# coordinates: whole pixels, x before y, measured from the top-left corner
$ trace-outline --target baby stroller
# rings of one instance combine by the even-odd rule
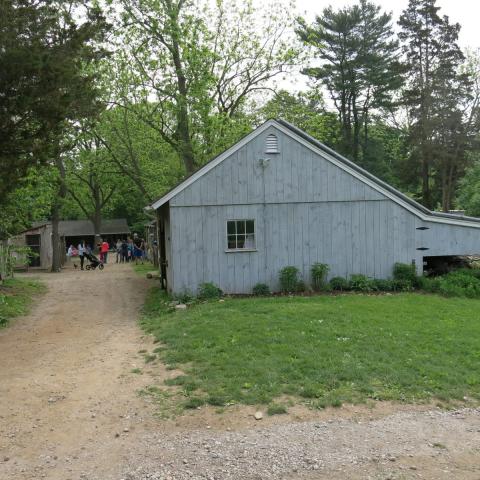
[[[99,270],[103,270],[104,266],[104,265],[96,256],[91,253],[84,253],[85,257],[89,260],[90,263],[85,266],[86,270],[94,270],[98,267]]]

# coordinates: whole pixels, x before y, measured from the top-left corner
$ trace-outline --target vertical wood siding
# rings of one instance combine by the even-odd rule
[[[330,265],[330,276],[348,276],[357,272],[378,278],[390,278],[394,262],[416,262],[420,272],[423,256],[480,253],[480,229],[422,222],[416,216],[316,153],[271,127],[170,200],[170,265],[173,270],[170,287],[176,292],[188,291],[195,293],[201,282],[215,282],[227,293],[249,293],[257,282],[267,283],[272,290],[278,290],[278,272],[287,265],[297,265],[306,281],[310,282],[310,267],[315,261]],[[233,219],[255,219],[257,252],[226,252],[226,221]],[[279,153],[265,154],[265,141],[268,134],[277,134]],[[430,250],[423,252],[416,249],[424,245]],[[421,225],[429,226],[429,230],[416,230]]]

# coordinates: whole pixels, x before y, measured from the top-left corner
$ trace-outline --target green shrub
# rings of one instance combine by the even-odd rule
[[[375,288],[375,284],[373,280],[362,274],[352,274],[350,277],[350,289],[354,291],[367,292],[372,292]]]
[[[386,279],[374,279],[373,278],[372,283],[374,286],[374,290],[376,290],[382,292],[387,292],[394,291],[394,281]]]
[[[417,285],[420,290],[431,293],[438,293],[439,291],[439,277],[433,277],[419,276],[417,279]]]
[[[198,298],[205,300],[212,299],[216,299],[220,298],[223,294],[223,292],[218,286],[211,282],[201,283],[199,287]]]
[[[441,294],[448,296],[455,296],[473,298],[480,298],[480,280],[476,277],[462,271],[454,271],[438,279],[438,289]]]
[[[397,263],[398,262],[394,264],[393,271],[393,276],[394,280],[406,282],[410,282],[411,286],[415,286],[417,279],[416,268],[414,264]]]
[[[184,292],[173,295],[173,300],[177,301],[184,304],[191,303],[195,300],[195,296],[190,293],[191,292],[185,291]]]
[[[350,286],[349,281],[343,277],[333,277],[330,281],[330,286],[332,290],[339,291],[345,291],[349,290]]]
[[[315,291],[323,290],[326,284],[326,277],[329,271],[329,266],[326,264],[318,263],[314,263],[311,268],[312,286]]]
[[[392,290],[395,291],[410,291],[414,290],[414,286],[411,281],[410,281],[406,279],[396,279],[392,280]],[[414,284],[418,284],[417,280]]]
[[[480,269],[478,268],[464,268],[456,270],[453,272],[450,273],[462,273],[462,274],[470,276],[480,280]]]
[[[303,280],[299,280],[297,281],[296,290],[298,292],[304,292],[307,290],[307,286],[305,282]]]
[[[267,296],[271,293],[269,288],[267,284],[262,283],[258,283],[253,287],[252,291],[253,295],[260,296]]]
[[[298,291],[299,275],[299,269],[294,266],[287,266],[280,270],[279,276],[280,286],[282,292],[293,292]]]

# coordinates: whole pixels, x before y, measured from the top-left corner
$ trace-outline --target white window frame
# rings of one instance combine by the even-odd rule
[[[257,251],[256,234],[257,236],[256,227],[256,220],[253,218],[236,218],[234,219],[227,219],[225,223],[225,231],[226,247],[225,252],[229,253],[234,252],[253,252]],[[245,222],[245,231],[246,232],[246,222],[253,222],[253,242],[254,246],[249,248],[229,248],[229,235],[235,235],[236,239],[238,238],[238,235],[244,235],[239,233],[231,234],[228,233],[228,226],[229,222]],[[245,233],[246,237],[247,233]]]

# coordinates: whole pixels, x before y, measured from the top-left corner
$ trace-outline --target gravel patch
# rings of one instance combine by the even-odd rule
[[[453,412],[437,411],[394,414],[381,419],[362,422],[353,420],[332,420],[325,422],[292,423],[235,432],[196,431],[165,435],[155,434],[144,437],[135,449],[143,452],[141,459],[136,456],[132,457],[129,467],[125,469],[123,480],[200,480],[305,478],[301,475],[317,472],[316,479],[321,473],[347,471],[352,468],[358,470],[391,471],[385,478],[395,478],[395,471],[408,471],[411,476],[422,476],[412,459],[420,458],[423,466],[428,459],[429,467],[447,465],[445,474],[452,474],[448,467],[454,455],[480,454],[480,409],[464,409]],[[472,474],[479,467],[472,464],[471,469]]]

